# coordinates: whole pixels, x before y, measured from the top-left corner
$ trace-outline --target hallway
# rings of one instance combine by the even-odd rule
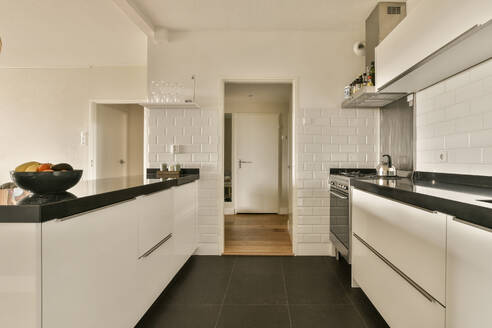
[[[224,254],[229,255],[293,255],[292,248],[292,244],[288,230],[288,215],[266,214],[237,214],[235,215],[225,215],[225,241]]]

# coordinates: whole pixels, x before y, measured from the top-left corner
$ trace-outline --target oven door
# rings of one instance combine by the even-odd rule
[[[330,192],[330,236],[338,252],[345,256],[348,256],[350,240],[350,230],[349,199],[349,195],[347,192],[331,187]]]

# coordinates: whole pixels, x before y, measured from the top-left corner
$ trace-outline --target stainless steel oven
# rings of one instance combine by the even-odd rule
[[[375,169],[331,169],[329,181],[330,189],[330,239],[334,246],[337,257],[341,255],[346,259],[348,263],[351,263],[351,236],[352,232],[351,209],[351,195],[350,182],[352,178],[363,178],[373,176],[377,173]]]
[[[349,184],[342,183],[335,178],[330,180],[330,238],[335,247],[337,252],[344,256],[350,264],[350,257],[349,253],[350,247],[351,222],[350,217],[350,188]]]

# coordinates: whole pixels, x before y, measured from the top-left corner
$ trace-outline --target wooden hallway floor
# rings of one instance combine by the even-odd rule
[[[292,244],[288,230],[288,215],[266,214],[237,214],[235,215],[229,215],[225,216],[225,240],[224,255],[293,255]]]

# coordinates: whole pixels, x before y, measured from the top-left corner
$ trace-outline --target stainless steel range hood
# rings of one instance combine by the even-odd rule
[[[379,44],[406,16],[406,4],[403,2],[379,2],[366,20],[366,57],[365,62],[368,67],[375,59],[375,49]],[[383,107],[391,103],[404,97],[407,93],[395,92],[377,92],[374,86],[366,86],[353,95],[342,103],[342,108],[378,108]],[[377,78],[377,70],[376,72],[376,80]]]

